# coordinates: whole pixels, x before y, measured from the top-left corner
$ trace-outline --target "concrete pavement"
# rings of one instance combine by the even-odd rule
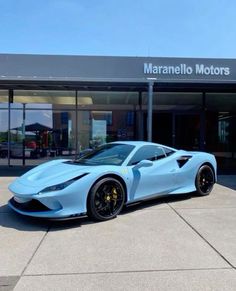
[[[132,206],[123,211],[116,219],[101,223],[94,223],[85,218],[60,222],[27,218],[16,214],[9,209],[6,204],[11,195],[7,189],[7,185],[15,178],[0,176],[0,290],[133,290],[202,290],[236,290],[236,176],[219,176],[219,181],[209,197],[193,197],[189,195],[183,195],[159,199]]]

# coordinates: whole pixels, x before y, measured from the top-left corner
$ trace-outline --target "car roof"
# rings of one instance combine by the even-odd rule
[[[173,150],[176,151],[176,149],[172,148],[171,147],[156,143],[149,142],[145,141],[118,141],[110,143],[113,144],[123,144],[132,145],[136,147],[140,147],[144,145],[154,145],[168,148]]]

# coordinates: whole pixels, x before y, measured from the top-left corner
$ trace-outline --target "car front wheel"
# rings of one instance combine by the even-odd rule
[[[103,221],[111,219],[115,217],[119,214],[123,207],[125,200],[125,193],[123,185],[119,181],[115,179],[110,177],[106,177],[98,181],[91,189],[89,194],[87,208],[88,206],[88,216],[93,219],[99,221]]]
[[[209,195],[213,188],[215,181],[214,173],[213,169],[209,166],[208,165],[204,165],[200,167],[196,176],[195,183],[196,187],[196,191],[198,195],[203,196]]]

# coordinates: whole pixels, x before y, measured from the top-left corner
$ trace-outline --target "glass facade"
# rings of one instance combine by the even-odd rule
[[[220,169],[236,169],[236,93],[207,93],[206,96],[206,150],[214,153],[218,161],[218,165]]]
[[[11,108],[10,129],[10,151],[11,165],[21,165],[19,164],[33,165],[50,158],[50,157],[66,155],[67,156],[72,156],[75,152],[75,91],[47,91],[15,90],[13,93],[13,102],[9,104]]]
[[[0,90],[0,165],[4,163],[2,162],[7,159],[8,155],[8,111],[8,91],[6,90]]]
[[[153,127],[152,140],[159,143],[188,150],[198,150],[202,149],[202,144],[203,144],[200,127],[201,121],[202,97],[202,93],[188,92],[154,92],[153,97],[153,114],[152,119]],[[146,112],[147,107],[148,97],[146,92],[143,96],[143,107]],[[145,124],[144,128],[146,128]]]
[[[136,139],[136,110],[138,106],[138,92],[126,92],[104,91],[86,91],[80,92],[79,90],[77,94],[78,100],[78,135],[79,149],[83,150],[94,147],[101,143],[119,140],[132,140]]]
[[[120,140],[147,140],[147,126],[148,86],[145,90],[123,90],[107,87],[100,91],[87,88],[79,91],[73,90],[46,90],[0,90],[0,165],[28,165],[33,166],[52,159],[63,158],[73,158],[103,143]],[[189,150],[200,150],[215,153],[218,163],[219,169],[224,170],[236,169],[236,93],[177,92],[159,92],[153,91],[152,131],[152,141],[174,147]]]
[[[14,90],[9,105],[8,100],[9,91],[1,91],[1,101],[0,110],[1,126],[0,130],[1,138],[1,145],[0,149],[1,161],[0,165],[36,165],[51,159],[60,158],[73,158],[85,151],[106,142],[121,140],[132,140],[136,139],[136,118],[135,114],[138,103],[138,92],[89,91],[76,91],[30,90]],[[9,107],[10,107],[10,116],[9,121],[7,124]]]

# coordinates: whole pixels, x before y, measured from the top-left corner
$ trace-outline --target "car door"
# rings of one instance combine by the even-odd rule
[[[154,145],[145,145],[138,150],[131,159],[128,164],[129,169],[131,173],[133,179],[132,184],[130,190],[130,200],[138,200],[141,198],[146,198],[154,196],[160,194],[164,194],[173,191],[176,187],[175,177],[176,169],[178,166],[176,162],[169,156],[166,153],[162,147]],[[139,163],[144,160],[148,160],[153,162],[151,163],[146,163],[146,166],[139,167]]]

